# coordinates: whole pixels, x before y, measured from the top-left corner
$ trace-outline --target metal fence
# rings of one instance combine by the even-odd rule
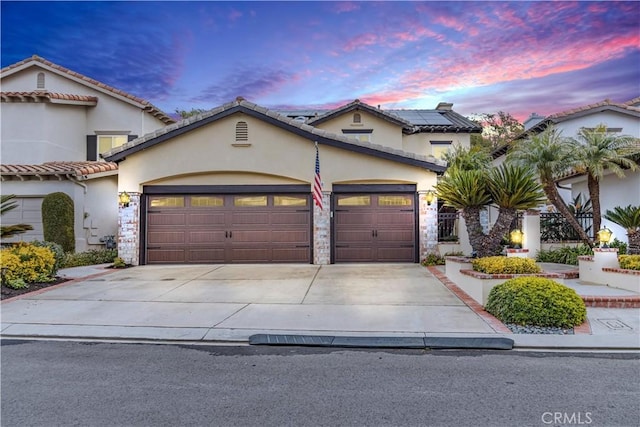
[[[561,213],[540,213],[540,225],[541,241],[546,242],[579,241],[581,240],[578,234]],[[595,239],[593,227],[593,212],[587,212],[585,213],[580,213],[575,216],[578,221],[591,239]]]
[[[438,242],[453,242],[458,241],[458,223],[459,225],[458,216],[459,214],[456,212],[438,212]]]

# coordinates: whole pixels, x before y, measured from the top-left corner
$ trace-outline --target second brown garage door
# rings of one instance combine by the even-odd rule
[[[416,241],[415,210],[414,194],[338,194],[335,198],[335,262],[415,262]]]
[[[149,195],[147,203],[146,263],[243,263],[276,262],[310,262],[311,251],[310,202],[308,194],[244,194],[240,195]]]

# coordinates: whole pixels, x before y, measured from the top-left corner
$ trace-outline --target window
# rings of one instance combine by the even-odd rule
[[[356,129],[358,130],[350,129],[342,129],[343,134],[348,137],[357,139],[362,142],[371,142],[371,137],[374,129]]]
[[[180,207],[184,207],[184,197],[162,196],[155,196],[150,198],[150,207],[162,207],[169,208]]]
[[[235,141],[238,142],[247,142],[248,140],[248,125],[245,121],[240,121],[236,123],[236,130]]]
[[[191,196],[191,207],[217,207],[224,206],[224,201],[223,197],[213,196]]]
[[[307,206],[307,198],[303,196],[279,196],[277,195],[273,197],[274,206],[298,206],[302,207]]]
[[[357,196],[343,196],[339,197],[338,202],[338,206],[370,206],[371,202],[371,197],[368,195],[359,195]]]
[[[41,72],[37,74],[37,89],[45,89],[45,74],[42,72]]]
[[[353,116],[353,123],[361,123],[361,117],[360,113],[354,113]]]
[[[412,200],[411,196],[403,195],[380,195],[378,198],[378,206],[412,206]]]
[[[243,207],[262,207],[267,206],[267,195],[263,196],[238,196],[234,197],[234,206]]]
[[[128,141],[128,135],[98,135],[98,152],[101,154],[124,144]]]
[[[430,141],[433,156],[438,159],[443,157],[444,154],[448,152],[452,144],[452,141]]]

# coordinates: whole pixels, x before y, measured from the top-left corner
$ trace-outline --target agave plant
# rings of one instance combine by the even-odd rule
[[[33,226],[26,224],[18,224],[14,225],[2,225],[0,228],[0,238],[6,238],[11,237],[15,235],[25,233],[26,231],[33,230]],[[18,206],[17,202],[14,200],[16,196],[14,195],[2,195],[0,198],[0,215],[3,215],[8,212],[14,209]]]
[[[640,206],[635,206],[629,205],[624,208],[617,206],[612,210],[607,210],[604,216],[604,218],[617,224],[626,229],[628,237],[628,254],[640,254]]]

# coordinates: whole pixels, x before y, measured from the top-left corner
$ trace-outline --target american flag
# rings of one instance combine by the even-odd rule
[[[316,150],[315,165],[315,175],[313,189],[313,199],[315,203],[321,210],[323,209],[322,181],[321,182],[320,170],[319,151],[317,141],[315,145]]]

